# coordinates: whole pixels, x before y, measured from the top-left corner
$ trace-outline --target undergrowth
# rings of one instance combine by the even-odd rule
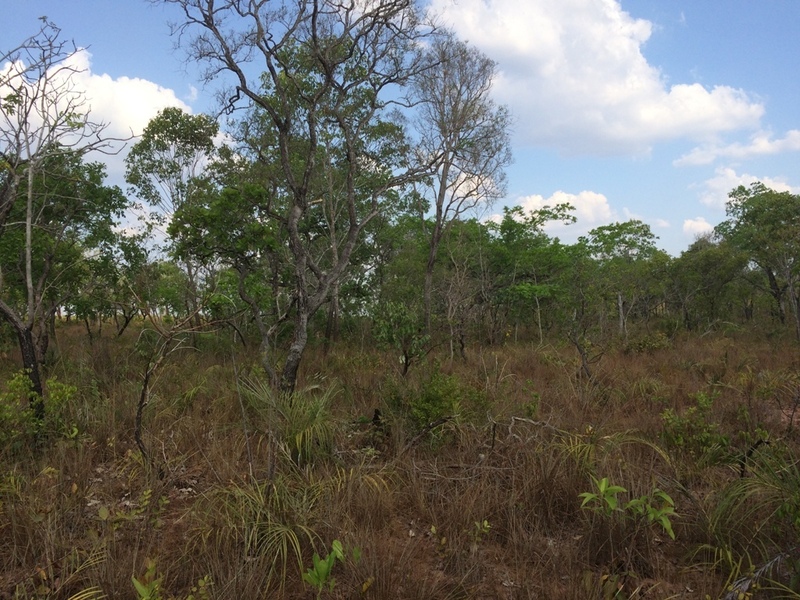
[[[295,394],[276,393],[259,375],[258,357],[247,348],[219,343],[176,350],[160,368],[141,418],[148,458],[140,453],[133,435],[143,360],[135,351],[134,333],[113,343],[100,337],[87,344],[79,327],[61,330],[62,357],[51,367],[44,396],[46,420],[38,423],[31,408],[30,383],[8,357],[0,392],[0,598],[86,600],[104,598],[184,600],[243,598],[721,598],[800,598],[800,447],[795,420],[800,392],[796,346],[776,350],[774,341],[748,339],[746,347],[723,336],[666,340],[662,335],[643,335],[622,348],[607,350],[586,379],[572,347],[512,345],[467,353],[464,360],[417,352],[405,373],[397,369],[397,348],[378,352],[339,345],[330,353],[312,347]]]

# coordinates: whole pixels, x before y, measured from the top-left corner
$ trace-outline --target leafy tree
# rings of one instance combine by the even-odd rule
[[[487,301],[492,308],[491,338],[496,341],[506,320],[517,331],[520,324],[530,323],[530,315],[534,314],[540,342],[543,341],[543,322],[550,306],[551,320],[555,320],[561,296],[566,289],[562,280],[570,265],[569,256],[565,248],[558,239],[552,239],[544,231],[544,227],[548,222],[557,221],[567,224],[575,222],[570,204],[560,204],[553,207],[547,206],[525,213],[521,207],[504,208],[504,215],[500,223],[490,225],[494,235],[487,258],[488,284],[484,286]]]
[[[106,251],[93,255],[88,279],[77,295],[65,302],[65,307],[70,313],[84,320],[91,341],[93,337],[91,322],[95,321],[100,332],[105,320],[114,319],[117,336],[121,336],[136,316],[142,313],[148,298],[146,290],[153,276],[153,266],[150,262],[146,244],[149,238],[146,233],[133,234],[125,230],[114,232]]]
[[[179,108],[169,107],[159,112],[147,125],[140,140],[135,143],[126,158],[126,181],[137,196],[160,211],[156,215],[156,222],[164,225],[171,220],[176,211],[191,202],[193,192],[208,163],[215,156],[214,138],[218,132],[218,124],[211,118],[205,115],[188,115]],[[178,253],[177,257],[185,267],[189,284],[186,289],[185,311],[196,315],[195,326],[199,326],[199,312],[197,308],[197,276],[195,267],[185,254]]]
[[[741,249],[747,256],[766,276],[770,295],[774,298],[776,309],[781,322],[785,321],[787,300],[793,313],[796,335],[800,341],[800,195],[771,190],[762,183],[756,182],[748,188],[740,186],[731,192],[726,207],[727,220],[717,226],[715,233],[736,248]]]
[[[743,253],[731,247],[731,243],[715,241],[710,234],[699,238],[673,262],[670,271],[670,279],[673,297],[678,306],[684,327],[688,330],[692,330],[702,323],[710,325],[726,314],[724,302],[727,290],[746,265],[747,258]]]
[[[91,121],[85,97],[75,86],[74,76],[79,72],[70,59],[76,51],[75,46],[60,39],[60,29],[43,18],[40,31],[12,50],[0,53],[0,233],[4,257],[0,283],[0,314],[13,328],[18,338],[23,364],[31,378],[38,419],[43,418],[41,366],[47,346],[46,324],[64,298],[70,294],[65,288],[93,249],[105,245],[114,217],[118,215],[126,203],[119,190],[102,186],[103,170],[98,164],[84,164],[81,159],[91,150],[107,151],[113,141],[103,137],[104,124]]]
[[[601,269],[601,274],[613,292],[617,304],[619,334],[627,335],[628,318],[637,303],[648,293],[647,288],[648,275],[653,259],[659,254],[655,242],[656,238],[648,225],[638,220],[631,220],[623,223],[615,223],[595,228],[582,240],[591,256],[597,260]]]
[[[420,186],[420,201],[429,201],[432,213],[430,222],[424,221],[428,230],[429,246],[425,275],[424,298],[426,326],[430,332],[431,322],[433,275],[439,247],[448,227],[464,215],[482,205],[486,206],[505,193],[505,168],[511,161],[509,138],[510,117],[506,108],[496,106],[490,96],[491,86],[496,74],[496,63],[477,50],[448,33],[435,40],[424,56],[422,69],[414,79],[413,93],[418,105],[415,123],[419,141],[417,151],[422,161],[433,161],[434,174]]]
[[[268,165],[262,187],[270,192],[270,215],[286,233],[286,246],[291,267],[291,313],[285,312],[287,322],[291,314],[292,339],[280,376],[280,387],[287,392],[294,389],[302,356],[308,341],[309,319],[329,300],[332,288],[341,280],[369,222],[380,212],[381,199],[418,175],[404,164],[404,146],[397,137],[403,132],[389,120],[389,107],[398,101],[397,91],[419,68],[412,51],[422,35],[413,5],[405,0],[360,1],[344,4],[328,0],[292,2],[244,3],[234,0],[211,3],[203,0],[163,0],[182,8],[185,18],[176,30],[187,37],[196,31],[189,44],[190,55],[207,63],[209,79],[224,72],[233,75],[235,82],[227,107],[234,108],[242,97],[263,116],[261,142],[253,148],[255,156]],[[341,217],[334,236],[330,200],[324,185],[326,155],[337,167],[335,204]],[[326,232],[326,251],[320,254],[320,228]],[[261,61],[261,71],[250,68],[255,56]]]

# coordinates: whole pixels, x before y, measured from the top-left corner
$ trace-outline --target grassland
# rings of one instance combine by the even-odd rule
[[[12,342],[2,345],[0,439],[0,599],[372,598],[377,599],[800,598],[800,468],[800,353],[795,342],[743,330],[694,336],[643,335],[626,344],[594,349],[588,374],[572,346],[557,343],[468,349],[465,361],[434,352],[402,378],[396,356],[376,350],[371,343],[310,348],[295,397],[282,397],[263,383],[254,347],[233,343],[226,332],[197,334],[170,352],[151,374],[145,405],[142,389],[152,354],[141,324],[116,339],[109,333],[90,339],[80,325],[63,324],[58,330],[58,349],[48,363],[47,421],[40,425],[31,420]]]

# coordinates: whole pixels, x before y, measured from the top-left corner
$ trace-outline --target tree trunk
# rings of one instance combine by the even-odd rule
[[[32,384],[32,395],[30,403],[34,411],[35,419],[39,422],[43,421],[45,416],[45,409],[43,399],[43,388],[40,371],[40,364],[32,330],[28,327],[17,330],[17,334],[24,368]]]
[[[789,291],[793,314],[797,340],[800,342],[800,293],[799,295],[800,290],[797,290],[794,280],[790,278],[789,281]]]
[[[771,269],[765,269],[768,278],[770,293],[776,301],[777,309],[777,314],[781,324],[785,324],[784,290],[779,285],[775,276]]]
[[[423,295],[424,305],[424,318],[426,333],[432,335],[431,325],[432,321],[432,298],[433,274],[438,246],[438,240],[435,241],[436,233],[434,232],[432,237],[428,260],[426,266]]]
[[[331,346],[338,339],[340,310],[339,305],[339,284],[338,281],[331,284],[331,289],[328,314],[325,333],[324,346],[324,353],[327,354]]]
[[[280,386],[280,390],[285,393],[292,394],[295,390],[298,373],[303,353],[307,343],[308,335],[308,312],[305,303],[298,302],[297,313],[293,340],[288,353],[281,377]]]

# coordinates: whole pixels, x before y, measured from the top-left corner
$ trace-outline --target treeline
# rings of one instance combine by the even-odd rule
[[[230,328],[242,343],[259,345],[262,365],[272,386],[292,392],[308,341],[318,339],[329,347],[357,335],[398,350],[404,371],[433,348],[445,348],[455,360],[472,345],[560,338],[574,345],[588,366],[592,348],[614,338],[632,344],[644,334],[654,336],[748,322],[775,330],[792,327],[800,340],[800,197],[757,184],[731,192],[726,221],[675,258],[659,250],[650,226],[637,220],[601,226],[569,246],[545,233],[548,222],[573,222],[572,207],[560,204],[527,213],[518,207],[505,209],[500,221],[481,221],[473,216],[505,193],[504,169],[510,159],[507,109],[495,105],[489,95],[496,65],[453,35],[424,22],[411,3],[384,1],[349,7],[298,4],[295,15],[269,36],[239,37],[237,26],[265,32],[278,16],[269,11],[239,13],[234,2],[217,11],[186,1],[186,41],[199,28],[188,49],[215,71],[237,77],[225,108],[236,110],[223,136],[215,119],[169,108],[156,115],[126,157],[127,191],[106,185],[103,165],[88,161],[88,153],[108,147],[103,124],[91,122],[86,101],[71,84],[70,50],[54,25],[44,21],[40,32],[0,58],[14,67],[4,72],[0,157],[0,313],[17,341],[36,396],[41,396],[40,368],[46,361],[57,315],[84,320],[89,336],[103,323],[115,322],[119,334],[137,317],[170,324],[167,333]],[[242,64],[258,55],[264,68],[254,77]]]

